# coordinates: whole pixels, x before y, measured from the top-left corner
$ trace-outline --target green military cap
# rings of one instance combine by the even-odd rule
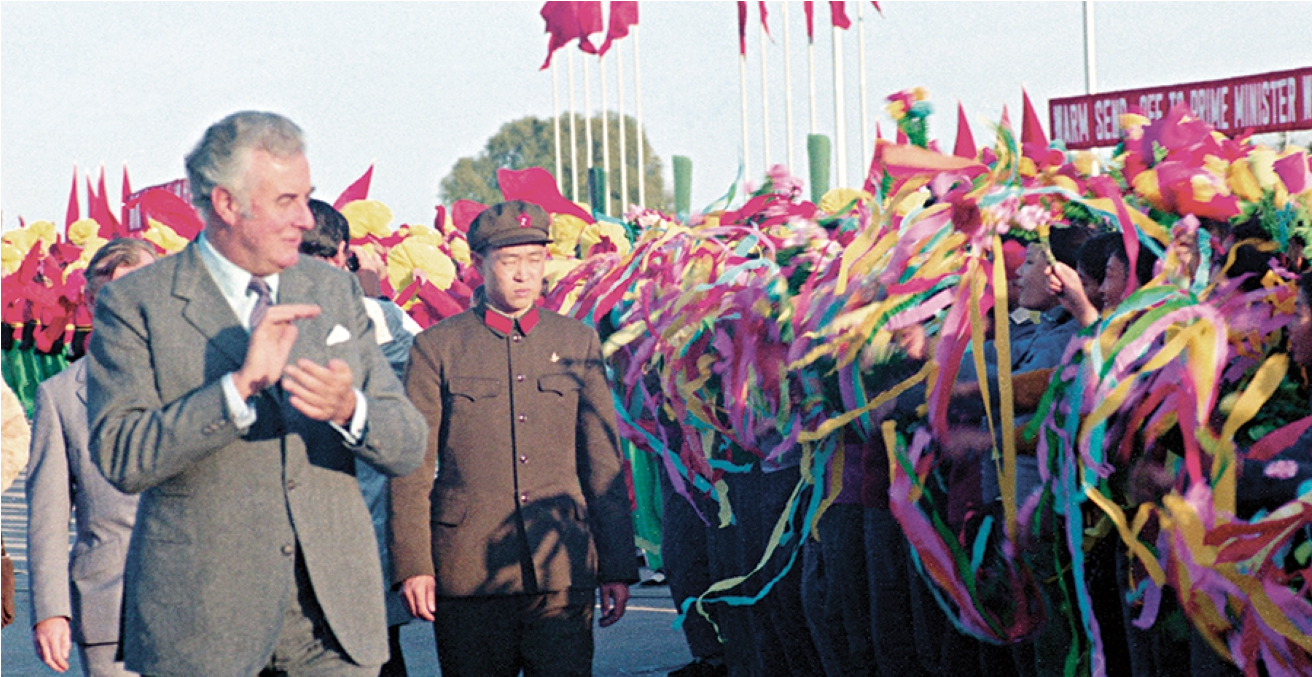
[[[483,253],[501,247],[525,244],[545,244],[551,242],[549,230],[550,218],[544,209],[535,204],[516,200],[492,205],[477,216],[470,226],[467,235],[468,243],[472,251]]]

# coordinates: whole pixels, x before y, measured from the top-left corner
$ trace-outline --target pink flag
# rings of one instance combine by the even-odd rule
[[[1025,107],[1023,121],[1021,141],[1022,145],[1033,143],[1046,148],[1048,144],[1048,140],[1039,119],[1025,90],[1023,88],[1023,102]]]
[[[959,157],[971,159],[975,158],[977,154],[977,150],[969,124],[964,112],[963,105],[959,101],[958,108],[958,120],[957,135],[953,155]]]
[[[128,220],[129,230],[142,230],[148,225],[150,218],[171,228],[180,236],[190,241],[200,233],[204,226],[202,219],[193,206],[177,195],[166,185],[148,188],[138,193],[129,196],[124,205],[124,211],[130,215]]]
[[[552,55],[556,50],[576,39],[580,41],[580,48],[587,52],[595,52],[595,48],[587,40],[587,35],[601,31],[600,2],[556,1],[544,2],[540,13],[546,24],[545,31],[551,35],[547,57],[540,70],[548,68],[550,64]]]
[[[472,200],[462,199],[457,201],[452,206],[451,212],[453,224],[461,233],[467,233],[469,226],[477,216],[485,210],[487,206]]]
[[[851,22],[846,14],[845,7],[845,2],[839,1],[836,2],[832,1],[829,3],[831,12],[831,19],[834,26],[845,30],[850,28]]]
[[[762,1],[758,2],[760,16],[760,20],[765,33],[769,36],[770,34],[767,17],[768,17],[768,12],[766,2]]]
[[[740,56],[745,58],[746,48],[746,38],[745,34],[746,28],[748,10],[747,9],[747,3],[743,0],[737,1],[738,21],[738,34],[740,46]]]
[[[879,5],[879,2],[872,0],[871,4],[872,4],[877,12],[882,18],[883,16],[882,10]]]
[[[127,234],[122,232],[121,226],[108,206],[107,197],[107,192],[103,167],[101,167],[98,183],[99,187],[98,191],[92,188],[88,176],[89,206],[89,216],[99,223],[99,236],[108,239]]]
[[[333,203],[333,208],[339,210],[347,204],[353,201],[367,199],[369,189],[374,165],[372,164],[364,174],[346,188]]]
[[[577,2],[577,19],[580,27],[579,44],[579,49],[585,53],[598,54],[598,49],[587,36],[606,30],[602,20],[602,9],[600,0],[595,1],[585,1]]]
[[[813,43],[814,35],[814,3],[810,1],[803,2],[806,21],[808,40],[809,43]]]
[[[522,170],[514,170],[503,168],[497,170],[497,181],[505,200],[521,200],[536,204],[551,213],[560,213],[573,215],[590,224],[596,220],[585,210],[561,195],[551,174],[539,167],[532,167]]]
[[[130,182],[128,171],[126,165],[123,166],[123,177],[121,191],[121,201],[125,201],[132,192]]]
[[[77,188],[77,170],[75,164],[71,189],[70,191],[66,214],[66,218],[65,229],[80,218],[80,207]]]
[[[637,1],[615,1],[610,4],[609,26],[607,32],[606,38],[599,50],[599,55],[604,55],[609,49],[612,43],[627,36],[631,26],[637,25],[639,17]]]

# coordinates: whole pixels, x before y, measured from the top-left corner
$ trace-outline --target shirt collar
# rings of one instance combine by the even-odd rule
[[[244,296],[253,274],[245,270],[222,255],[208,240],[207,234],[203,230],[197,239],[198,249],[203,262],[225,295]],[[269,286],[271,294],[276,299],[279,285],[279,272],[262,278]]]
[[[540,318],[537,305],[532,307],[523,315],[517,318],[513,318],[497,310],[489,305],[483,305],[480,313],[484,323],[487,327],[502,336],[509,336],[517,326],[520,333],[526,336],[537,326]]]

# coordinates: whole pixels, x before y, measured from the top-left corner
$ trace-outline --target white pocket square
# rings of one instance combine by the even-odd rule
[[[343,325],[335,325],[328,335],[326,341],[326,346],[332,346],[346,341],[351,338],[350,333]]]

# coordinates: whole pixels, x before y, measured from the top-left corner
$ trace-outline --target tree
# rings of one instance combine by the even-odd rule
[[[502,199],[495,172],[502,167],[516,170],[537,166],[555,174],[555,147],[552,120],[530,116],[504,124],[477,156],[460,158],[440,184],[440,200],[447,205],[463,198],[490,205]],[[674,201],[665,192],[661,162],[652,150],[644,130],[640,138],[644,149],[645,199],[647,207],[663,209]],[[625,207],[637,202],[637,125],[633,117],[625,115],[628,191],[622,202]],[[606,116],[609,126],[611,170],[606,183],[611,198],[609,211],[613,212],[616,199],[620,196],[619,141],[618,113],[608,112]],[[585,117],[576,113],[579,201],[586,201],[587,191]],[[571,161],[569,150],[569,116],[561,115],[563,194],[572,198]],[[593,116],[593,167],[602,168],[602,116]]]

